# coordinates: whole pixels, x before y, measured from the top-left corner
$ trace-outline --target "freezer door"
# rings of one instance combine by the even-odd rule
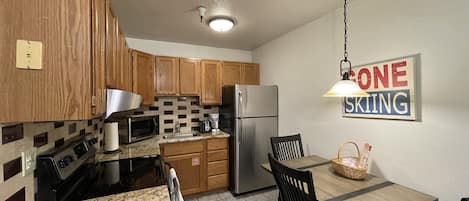
[[[237,116],[237,118],[262,117],[271,117],[278,116],[278,90],[277,86],[268,86],[246,85],[236,85],[235,89],[236,97],[236,109],[235,113]]]
[[[233,189],[235,194],[247,192],[267,187],[274,186],[275,182],[273,176],[259,166],[264,163],[268,163],[268,153],[271,153],[270,137],[278,136],[278,117],[270,117],[268,118],[258,118],[236,119],[236,123],[237,127],[235,137],[236,142],[234,153],[235,151],[234,177],[235,175],[234,187]]]

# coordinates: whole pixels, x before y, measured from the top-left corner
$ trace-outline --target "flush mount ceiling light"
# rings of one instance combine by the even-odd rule
[[[221,32],[226,32],[232,29],[235,23],[234,24],[234,20],[228,17],[213,17],[208,23],[208,24],[214,31]]]
[[[351,72],[352,72],[351,67],[351,63],[348,59],[347,44],[348,37],[347,33],[348,29],[347,24],[347,0],[344,0],[344,58],[340,62],[340,73],[342,76],[342,80],[338,81],[327,93],[322,96],[327,97],[366,97],[370,95],[361,89],[355,82],[351,81],[349,77]],[[349,70],[343,73],[343,64],[349,64]]]

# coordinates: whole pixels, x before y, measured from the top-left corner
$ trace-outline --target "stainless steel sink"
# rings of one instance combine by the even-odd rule
[[[163,139],[177,139],[186,138],[198,136],[200,135],[197,133],[174,133],[176,134],[172,134],[163,136]]]

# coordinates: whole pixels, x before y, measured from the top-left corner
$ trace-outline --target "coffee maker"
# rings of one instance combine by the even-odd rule
[[[212,132],[216,132],[220,131],[219,128],[219,114],[217,113],[211,113],[213,114],[209,114],[210,123],[212,128]]]

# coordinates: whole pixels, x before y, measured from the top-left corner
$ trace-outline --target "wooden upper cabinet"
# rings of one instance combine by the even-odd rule
[[[109,88],[119,89],[128,91],[132,91],[132,67],[130,59],[130,52],[126,45],[125,37],[120,30],[117,18],[113,15],[110,4],[110,0],[106,0],[106,86]]]
[[[241,83],[241,71],[242,63],[232,62],[223,62],[222,73],[223,78],[222,79],[222,84],[223,86],[239,84]]]
[[[109,88],[115,88],[115,89],[119,88],[117,71],[117,67],[116,56],[117,52],[116,23],[117,23],[116,19],[112,13],[111,9],[110,0],[106,0],[106,86]]]
[[[165,57],[157,56],[156,59],[156,95],[177,95],[179,90],[179,58],[171,57]]]
[[[45,1],[19,0],[12,1],[2,1],[0,8],[2,26],[9,31],[1,31],[0,66],[0,95],[2,99],[0,106],[0,123],[17,122],[35,122],[91,119],[98,116],[97,114],[104,110],[103,69],[105,65],[103,55],[103,38],[105,7],[105,2],[101,0],[49,0]],[[16,69],[16,46],[17,40],[42,41],[42,69],[37,70]]]
[[[259,80],[259,64],[250,63],[246,63],[242,65],[241,72],[241,84],[255,85],[259,85],[260,81]]]
[[[200,87],[200,60],[192,59],[187,59],[181,58],[180,60],[179,71],[179,95],[188,96],[192,95],[197,96],[199,95]]]
[[[155,56],[139,51],[133,50],[132,53],[133,78],[133,92],[142,95],[143,99],[143,105],[152,105],[154,100],[155,92],[155,81],[154,83],[155,75],[154,77],[155,70]]]
[[[222,65],[220,61],[202,60],[201,65],[201,88],[200,103],[203,105],[220,105],[222,100],[221,98],[222,72]]]
[[[106,51],[106,0],[93,0],[92,3],[92,39],[93,43],[92,52],[93,57],[92,62],[92,92],[94,99],[92,96],[92,102],[93,106],[92,110],[92,114],[96,115],[104,113],[106,109],[106,97],[105,90],[106,92],[105,77]]]

